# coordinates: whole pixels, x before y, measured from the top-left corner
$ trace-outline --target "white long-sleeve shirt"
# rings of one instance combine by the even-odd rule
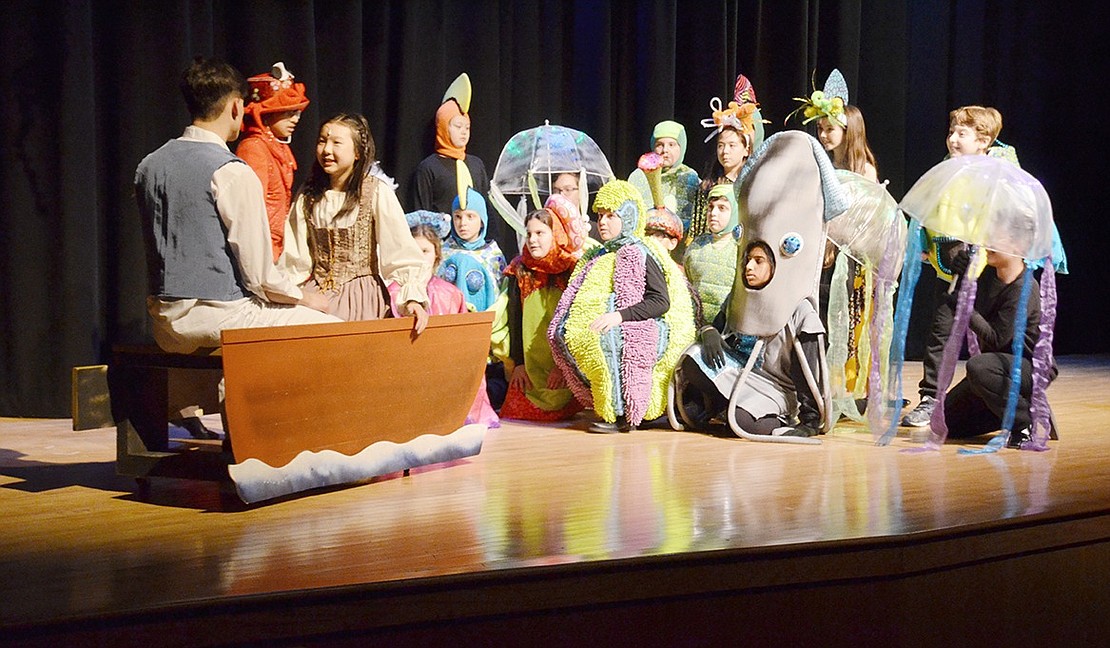
[[[228,163],[216,170],[212,178],[211,188],[219,215],[228,233],[228,241],[238,264],[245,287],[261,299],[267,300],[266,292],[288,296],[294,300],[302,299],[301,289],[274,264],[269,232],[269,224],[262,185],[256,173],[246,164]],[[216,133],[190,124],[184,132],[180,140],[209,143],[228,149],[226,142]]]

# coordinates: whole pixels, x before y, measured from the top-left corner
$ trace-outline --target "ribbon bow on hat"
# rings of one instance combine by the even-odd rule
[[[715,97],[708,102],[712,111],[712,117],[701,120],[703,127],[714,129],[706,138],[705,142],[709,141],[727,127],[733,128],[742,134],[754,135],[755,131],[754,122],[754,117],[759,105],[755,103],[747,103],[739,104],[735,101],[729,102],[727,108],[722,108],[722,101],[719,97]]]

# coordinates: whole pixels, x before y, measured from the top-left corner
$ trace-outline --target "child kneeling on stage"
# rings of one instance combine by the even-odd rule
[[[700,344],[690,348],[682,359],[677,376],[677,392],[684,421],[697,429],[716,416],[727,415],[735,433],[745,438],[808,437],[822,433],[828,427],[827,364],[823,353],[825,332],[815,308],[815,289],[823,255],[823,222],[842,213],[848,203],[827,157],[815,139],[799,131],[788,131],[769,138],[742,173],[737,189],[743,232],[732,291],[712,325],[699,330]],[[730,397],[736,409],[728,413]]]

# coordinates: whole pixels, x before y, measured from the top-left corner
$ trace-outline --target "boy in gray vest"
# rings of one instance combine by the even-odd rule
[[[304,293],[273,262],[267,213],[262,185],[254,170],[228,150],[227,143],[239,137],[248,87],[242,75],[227,63],[197,58],[184,74],[180,86],[193,121],[180,138],[171,140],[142,160],[135,175],[136,196],[144,230],[150,291],[147,302],[155,340],[166,352],[189,353],[203,347],[219,347],[221,329],[341,321],[325,312],[328,300],[320,293]],[[201,423],[199,408],[193,405],[179,409],[180,418],[173,420],[198,438],[218,438]]]
[[[180,86],[193,121],[180,138],[171,140],[144,158],[136,170],[135,185],[139,210],[143,220],[151,294],[147,300],[156,343],[168,352],[189,353],[201,347],[218,347],[222,329],[340,321],[323,312],[328,306],[323,294],[303,293],[273,262],[263,190],[256,173],[228,149],[227,143],[238,138],[243,119],[247,85],[242,75],[227,63],[199,58],[185,72]]]

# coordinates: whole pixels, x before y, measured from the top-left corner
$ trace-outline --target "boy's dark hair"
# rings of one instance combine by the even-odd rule
[[[226,98],[231,94],[244,99],[248,96],[249,88],[246,80],[240,72],[230,65],[218,59],[208,59],[198,56],[182,75],[180,87],[192,119],[210,120],[216,118],[224,108]]]

